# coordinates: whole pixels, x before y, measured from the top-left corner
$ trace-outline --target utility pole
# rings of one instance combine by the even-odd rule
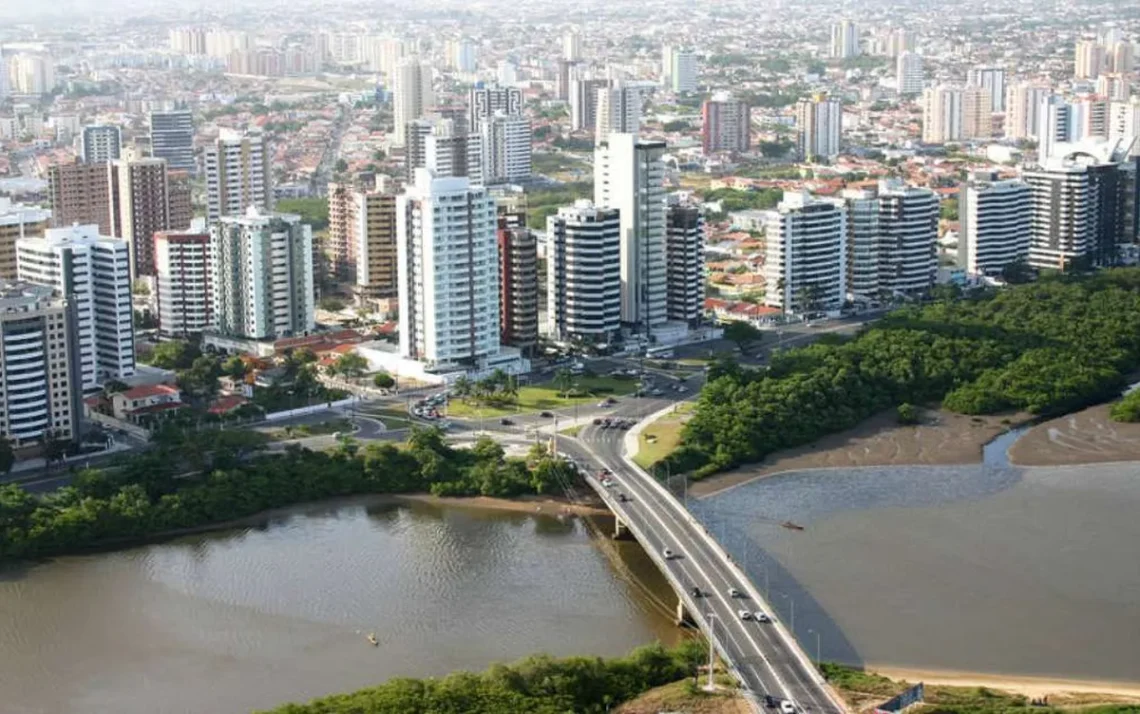
[[[708,682],[705,688],[710,692],[715,690],[714,673],[714,639],[716,614],[711,612],[706,614],[709,622],[709,641]]]

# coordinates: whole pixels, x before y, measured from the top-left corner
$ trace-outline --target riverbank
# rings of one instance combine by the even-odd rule
[[[1040,423],[1030,428],[1008,449],[1011,463],[1024,466],[1051,466],[1130,461],[1140,460],[1140,423],[1125,423],[1112,421],[1109,415],[1112,403],[1097,405],[1077,412]]]
[[[941,410],[922,410],[922,424],[911,426],[899,426],[892,410],[872,417],[852,429],[825,437],[811,444],[778,452],[758,464],[740,468],[693,483],[689,493],[698,497],[708,496],[757,479],[788,471],[824,468],[852,468],[870,466],[949,465],[977,463],[981,461],[983,447],[1000,434],[1026,422],[1031,418],[1028,414],[1020,414],[972,417]]]
[[[611,514],[594,496],[574,503],[563,497],[522,496],[514,499],[506,499],[477,496],[473,497],[441,497],[428,494],[405,494],[389,496],[390,501],[397,503],[425,503],[431,505],[538,514],[552,516],[572,515],[581,516],[605,516]]]
[[[1057,706],[1081,706],[1095,704],[1140,704],[1140,682],[1125,682],[991,674],[942,670],[913,669],[900,667],[867,665],[866,669],[893,680],[946,686],[997,689],[1034,698],[1048,697],[1050,704]]]

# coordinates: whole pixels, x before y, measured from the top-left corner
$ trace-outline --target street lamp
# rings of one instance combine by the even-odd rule
[[[795,635],[795,619],[794,598],[786,594],[782,593],[777,593],[783,598],[789,601],[790,605],[790,609],[791,615],[790,617],[791,631],[794,639]]]
[[[809,628],[808,633],[814,633],[816,637],[817,648],[816,649],[816,664],[818,669],[821,665],[821,658],[820,635],[819,631]]]

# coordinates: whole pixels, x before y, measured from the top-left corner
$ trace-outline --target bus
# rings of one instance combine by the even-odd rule
[[[672,359],[674,356],[674,350],[670,347],[657,347],[655,348],[647,348],[645,352],[646,358],[653,359]]]

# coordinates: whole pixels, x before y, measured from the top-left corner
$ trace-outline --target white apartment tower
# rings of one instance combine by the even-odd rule
[[[844,189],[841,199],[847,210],[847,270],[846,277],[848,294],[868,301],[877,299],[880,295],[879,272],[880,231],[879,216],[879,203],[876,191],[864,189]]]
[[[508,116],[521,116],[523,112],[523,100],[521,91],[514,87],[477,87],[470,89],[468,107],[469,112],[468,125],[472,130],[476,130],[483,119],[488,119],[500,114]]]
[[[719,93],[702,104],[702,149],[706,155],[724,151],[735,153],[747,152],[751,146],[751,111],[749,105],[732,97],[726,93]]]
[[[599,90],[609,87],[609,79],[585,79],[571,78],[570,83],[570,100],[571,129],[575,131],[595,130]]]
[[[908,186],[900,180],[881,180],[878,186],[880,243],[878,260],[880,289],[896,294],[917,295],[927,292],[934,284],[937,266],[937,245],[940,202],[938,196],[929,189]]]
[[[75,316],[70,300],[57,295],[52,288],[34,284],[0,281],[0,436],[17,449],[35,444],[47,436],[71,440],[78,435],[82,390],[77,388],[80,381],[76,363]]]
[[[898,94],[904,96],[916,95],[922,93],[925,82],[922,56],[912,51],[903,51],[898,56],[896,63],[896,85]]]
[[[408,57],[399,61],[394,72],[393,90],[394,144],[403,147],[407,142],[406,132],[408,123],[423,117],[434,104],[434,93],[432,87],[432,68],[415,57]]]
[[[121,148],[121,131],[119,127],[107,125],[91,125],[83,128],[81,138],[81,154],[85,163],[94,164],[106,163],[120,158]]]
[[[621,221],[617,209],[595,207],[589,200],[579,200],[571,207],[563,207],[547,219],[547,324],[545,332],[557,342],[608,343],[621,332]]]
[[[1005,133],[1006,137],[1016,139],[1031,139],[1038,137],[1039,127],[1039,111],[1043,101],[1050,95],[1051,91],[1049,87],[1026,82],[1020,82],[1009,87],[1006,98],[1006,110]]]
[[[698,85],[698,61],[696,53],[690,49],[674,49],[671,53],[671,70],[669,74],[670,88],[675,93],[691,93],[697,91]]]
[[[704,218],[700,206],[674,204],[668,206],[666,217],[666,306],[667,316],[670,321],[683,322],[692,326],[699,322],[702,316],[705,291],[705,260],[704,256],[705,230]]]
[[[803,314],[820,310],[828,311],[839,310],[846,296],[846,209],[841,203],[813,198],[808,192],[786,192],[776,210],[766,212],[766,259],[764,271],[766,282],[765,304],[789,312]]]
[[[986,88],[990,94],[990,104],[993,112],[1004,112],[1006,95],[1006,72],[1004,68],[983,66],[970,69],[967,76],[967,85]]]
[[[311,226],[301,223],[300,216],[289,214],[263,214],[252,206],[244,216],[223,216],[210,227],[210,280],[213,320],[216,331],[225,336],[261,340],[271,340],[307,334],[314,329],[314,276]]]
[[[804,98],[799,100],[796,107],[797,129],[797,149],[801,158],[806,161],[835,159],[840,153],[842,118],[842,105],[840,101],[823,95],[817,95],[812,98]]]
[[[1075,52],[1074,77],[1078,79],[1096,79],[1105,67],[1105,47],[1096,40],[1080,40],[1076,43]]]
[[[838,59],[848,59],[860,55],[860,41],[858,27],[852,20],[845,19],[832,25],[831,30],[830,57]]]
[[[1038,108],[1038,128],[1037,132],[1038,146],[1038,164],[1044,164],[1052,157],[1056,144],[1072,142],[1079,137],[1079,114],[1072,105],[1059,95],[1051,95],[1044,98]]]
[[[270,165],[266,137],[259,132],[241,134],[224,130],[215,142],[205,148],[204,156],[207,196],[207,221],[211,225],[224,216],[243,216],[251,206],[261,212],[270,212],[273,207],[273,196]]]
[[[664,142],[641,141],[631,133],[612,133],[596,147],[595,154],[595,205],[619,209],[621,224],[621,252],[622,322],[648,333],[666,321],[666,247],[664,169],[662,159],[666,146]]]
[[[581,36],[579,28],[575,27],[566,31],[563,36],[563,59],[572,62],[580,61],[582,57],[581,44]]]
[[[136,373],[129,248],[127,241],[98,235],[98,226],[76,225],[70,227],[46,230],[43,238],[25,238],[17,241],[18,274],[21,281],[51,287],[70,301],[74,312],[80,382],[84,391],[97,390],[107,379],[123,379]]]
[[[989,138],[992,133],[992,94],[990,88],[982,86],[967,86],[962,91],[962,139],[980,139]]]
[[[610,86],[597,89],[595,128],[595,141],[599,144],[605,141],[611,133],[635,134],[639,132],[642,102],[639,90],[634,87],[625,86],[623,82],[617,81]]]
[[[154,235],[159,334],[167,338],[187,338],[213,329],[213,293],[211,281],[210,238],[208,233],[161,231]]]
[[[958,265],[972,275],[999,276],[1008,264],[1028,260],[1032,217],[1032,198],[1029,185],[1019,180],[997,180],[981,178],[972,180],[961,188],[959,202],[960,227],[958,249]]]
[[[523,182],[530,179],[532,171],[532,135],[530,118],[519,115],[511,115],[498,112],[492,116],[480,119],[478,124],[482,156],[482,177],[487,184]]]
[[[924,143],[944,143],[958,140],[963,137],[962,125],[963,115],[963,94],[961,89],[946,85],[939,85],[923,90],[923,124],[922,139]]]
[[[414,183],[396,200],[399,313],[401,356],[422,362],[432,368],[481,367],[500,353],[499,289],[496,203],[483,187],[473,187],[465,177],[435,177],[429,169],[416,169]]]

